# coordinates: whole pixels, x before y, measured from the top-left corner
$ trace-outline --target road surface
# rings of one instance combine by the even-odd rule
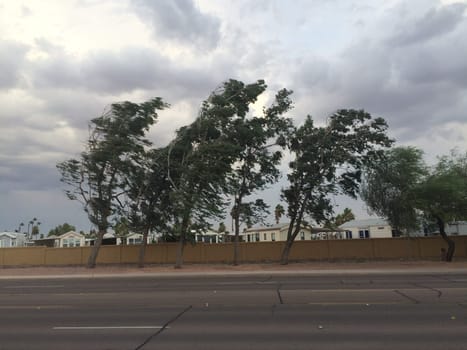
[[[172,276],[85,278],[0,279],[0,350],[61,349],[127,349],[191,349],[270,349],[398,349],[467,349],[467,276],[462,274],[412,273],[402,274],[363,274],[301,275],[270,274],[180,277]]]

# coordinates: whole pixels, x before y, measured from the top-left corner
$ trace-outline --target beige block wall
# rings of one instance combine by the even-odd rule
[[[357,240],[335,240],[297,241],[293,244],[290,254],[290,260],[327,260],[350,259],[440,259],[440,248],[447,248],[446,243],[439,237],[424,237],[422,238],[394,238]],[[61,248],[32,247],[0,248],[0,266],[41,266],[64,265],[85,265],[93,247]],[[230,263],[233,259],[233,243],[213,244],[208,244],[189,245],[185,246],[184,263]],[[279,261],[286,242],[255,242],[255,243],[239,243],[239,254],[240,262],[252,262]],[[139,255],[140,246],[102,246],[97,260],[97,264],[137,263]],[[145,262],[155,264],[175,264],[178,243],[148,245],[146,251]],[[453,237],[456,243],[455,258],[467,258],[467,236]]]
[[[49,248],[45,250],[45,265],[78,265],[83,264],[83,260],[87,258],[87,254],[85,257],[83,254],[83,249],[79,248]]]

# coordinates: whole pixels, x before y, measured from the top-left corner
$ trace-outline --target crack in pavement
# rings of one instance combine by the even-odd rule
[[[412,283],[412,285],[426,289],[436,292],[438,294],[437,297],[440,298],[441,298],[442,294],[442,291],[434,288],[432,287],[425,286],[417,283]]]
[[[177,320],[183,315],[187,312],[192,309],[192,305],[190,305],[174,317],[167,322],[156,332],[151,335],[143,342],[134,349],[134,350],[138,350],[143,348],[146,345],[155,337],[164,331],[169,325]]]
[[[394,290],[395,293],[401,295],[401,296],[406,298],[415,304],[419,304],[420,302],[420,301],[414,298],[409,296],[402,292],[398,290]]]
[[[284,304],[280,291],[280,289],[282,286],[283,285],[279,284],[276,290],[277,292],[278,297],[280,302],[280,304]]]

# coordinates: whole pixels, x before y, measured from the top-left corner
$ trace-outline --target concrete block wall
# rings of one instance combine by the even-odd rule
[[[444,241],[439,237],[422,237],[418,238],[393,238],[375,239],[339,240],[295,241],[290,254],[290,261],[322,261],[363,259],[367,260],[386,259],[424,259],[439,260],[441,255],[441,248],[446,248]],[[62,248],[32,247],[0,248],[0,267],[17,266],[46,266],[85,265],[91,251],[92,247]],[[198,243],[194,245],[189,244],[185,247],[184,256],[184,263],[231,263],[233,258],[233,243],[211,244]],[[239,243],[239,254],[240,262],[278,262],[286,242],[255,242],[255,243]],[[132,264],[138,262],[139,252],[139,246],[127,245],[102,246],[97,260],[97,264]],[[178,244],[174,243],[148,245],[146,251],[145,262],[151,264],[171,264],[175,263]],[[456,243],[455,258],[467,258],[467,236],[452,237]]]

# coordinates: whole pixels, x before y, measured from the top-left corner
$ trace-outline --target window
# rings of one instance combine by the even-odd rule
[[[271,233],[271,240],[274,241],[275,241],[275,233],[273,233],[275,232]]]
[[[300,240],[305,240],[305,234],[302,230],[300,233]]]
[[[142,242],[142,238],[140,237],[136,237],[138,238],[129,238],[128,240],[128,244],[132,245],[141,244]]]
[[[359,230],[359,238],[364,239],[366,239],[370,237],[369,232],[368,230]]]
[[[80,247],[81,244],[80,239],[76,238],[66,238],[64,239],[63,240],[62,245],[64,248],[71,247]]]
[[[257,233],[255,235],[255,241],[258,242],[260,241],[260,235],[261,234]]]
[[[251,236],[249,233],[247,236],[247,242],[251,242]]]
[[[264,233],[264,237],[263,235],[264,238],[264,241],[267,241],[267,233]]]
[[[350,239],[354,238],[352,236],[352,231],[348,230],[346,232],[345,230],[345,235],[346,239]]]
[[[392,237],[394,238],[399,237],[401,236],[400,232],[399,232],[396,230],[392,230],[391,233],[392,233]]]

